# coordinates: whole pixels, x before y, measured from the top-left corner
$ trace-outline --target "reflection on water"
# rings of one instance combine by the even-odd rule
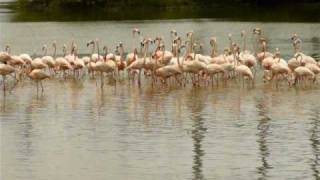
[[[114,179],[231,179],[319,179],[319,102],[320,85],[291,88],[282,83],[277,90],[274,85],[263,84],[261,71],[259,71],[255,88],[244,87],[235,81],[217,86],[196,88],[188,87],[163,87],[151,86],[148,80],[142,82],[142,88],[138,88],[125,80],[115,83],[107,80],[102,90],[94,79],[66,80],[52,79],[44,81],[45,93],[36,95],[36,86],[28,80],[21,81],[5,96],[0,96],[1,156],[1,179],[26,180],[51,179],[93,179],[97,180]],[[40,54],[42,45],[56,40],[60,46],[74,38],[82,54],[91,53],[84,43],[91,39],[99,38],[101,42],[111,46],[121,41],[127,46],[131,44],[130,29],[138,26],[144,35],[154,37],[161,34],[166,40],[170,39],[169,31],[174,28],[183,36],[188,30],[194,30],[198,42],[205,43],[204,53],[209,53],[209,36],[218,36],[219,51],[229,44],[227,34],[232,33],[236,42],[240,42],[240,31],[244,29],[250,31],[255,27],[261,27],[269,41],[270,52],[277,46],[285,59],[292,57],[292,47],[288,36],[296,31],[303,39],[303,52],[318,57],[320,48],[319,23],[270,23],[248,22],[218,22],[208,19],[196,20],[177,20],[81,22],[0,22],[1,33],[0,40],[0,47],[11,43],[13,53],[31,52],[35,50]]]
[[[6,97],[0,96],[1,150],[3,158],[1,162],[2,179],[14,179],[21,180],[54,178],[54,179],[105,179],[229,179],[252,177],[259,179],[306,179],[317,176],[319,168],[318,127],[319,114],[317,105],[320,91],[320,87],[277,89],[269,88],[261,82],[257,82],[255,89],[248,89],[234,82],[223,86],[206,88],[154,87],[145,84],[140,88],[130,85],[127,80],[115,86],[107,83],[102,91],[94,80],[86,79],[78,82],[70,79],[63,81],[51,79],[44,82],[45,94],[36,96],[36,86],[28,81],[21,82]],[[306,162],[306,156],[312,159]],[[306,148],[311,142],[311,149]],[[308,114],[310,108],[313,112]]]
[[[205,179],[202,170],[203,162],[202,158],[203,160],[205,153],[202,147],[203,139],[205,136],[206,127],[205,129],[204,126],[204,119],[200,118],[202,117],[196,117],[200,115],[196,115],[193,120],[194,122],[194,130],[192,130],[192,136],[194,149],[193,150],[194,154],[193,161],[193,168],[192,166],[194,176],[193,179],[198,180]]]
[[[198,91],[197,89],[193,89],[189,95],[190,98],[187,105],[190,110],[191,115],[191,119],[193,122],[192,138],[193,142],[193,153],[194,151],[193,160],[193,167],[192,165],[193,173],[193,179],[196,180],[200,180],[205,179],[204,175],[203,174],[203,160],[205,153],[202,146],[203,146],[203,140],[205,137],[206,130],[207,130],[204,123],[205,123],[205,119],[202,118],[201,115],[204,108],[205,93],[202,90]]]
[[[320,110],[318,109],[316,109],[312,108],[310,113],[311,126],[312,126],[310,130],[310,139],[311,143],[312,151],[313,156],[312,161],[310,164],[313,172],[314,179],[319,180],[320,178],[320,169],[319,171],[320,165],[319,166],[320,160],[320,133]]]
[[[259,152],[261,160],[262,165],[258,167],[258,173],[262,176],[258,178],[262,180],[263,180],[267,179],[268,175],[268,169],[272,168],[268,162],[268,158],[270,154],[268,146],[267,137],[270,132],[270,126],[269,121],[272,119],[268,117],[267,103],[265,97],[262,97],[259,101],[258,99],[258,103],[256,106],[258,113],[260,119],[258,120],[259,122],[257,127],[258,131],[258,139],[257,141],[259,145]]]

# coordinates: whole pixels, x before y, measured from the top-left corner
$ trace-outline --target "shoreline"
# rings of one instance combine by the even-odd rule
[[[40,6],[36,6],[34,7],[17,1],[4,4],[0,4],[0,8],[4,9],[8,9],[15,13],[11,21],[80,21],[103,20],[133,20],[176,19],[197,19],[201,18],[208,19],[213,19],[227,21],[241,21],[274,22],[320,22],[320,3],[289,4],[284,4],[276,6],[268,6],[243,4],[236,6],[216,4],[211,4],[207,6],[201,5],[195,7],[195,4],[178,6],[161,6],[157,7],[145,5],[143,6],[111,6],[107,7],[101,6],[90,6],[86,7],[78,6],[54,8],[40,8]]]

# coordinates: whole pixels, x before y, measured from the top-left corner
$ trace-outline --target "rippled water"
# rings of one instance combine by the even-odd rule
[[[320,85],[293,88],[289,88],[284,84],[278,89],[269,84],[264,84],[259,80],[254,88],[247,88],[234,81],[218,87],[185,88],[175,87],[151,87],[145,80],[140,88],[124,81],[115,85],[110,83],[102,90],[96,86],[96,81],[86,78],[82,80],[66,80],[52,79],[44,81],[45,93],[37,95],[35,85],[28,80],[22,81],[5,96],[0,96],[1,164],[0,179],[10,180],[71,179],[160,179],[319,179],[320,131]],[[319,23],[289,23],[221,22],[206,19],[200,20],[139,21],[61,22],[0,22],[0,47],[10,43],[13,53],[36,51],[40,55],[42,43],[50,44],[55,39],[59,44],[68,43],[73,39],[77,42],[81,53],[90,53],[84,43],[93,38],[99,38],[102,44],[113,45],[120,41],[131,48],[130,29],[138,26],[143,33],[150,36],[163,35],[165,39],[169,39],[169,30],[175,27],[181,34],[193,29],[199,42],[204,42],[208,48],[208,38],[213,35],[218,36],[219,50],[228,45],[227,34],[232,32],[236,40],[240,39],[239,34],[242,29],[249,30],[258,26],[264,29],[266,35],[270,40],[270,48],[279,47],[284,58],[292,56],[292,47],[289,40],[290,33],[298,33],[303,40],[302,50],[307,54],[317,56],[320,51]]]

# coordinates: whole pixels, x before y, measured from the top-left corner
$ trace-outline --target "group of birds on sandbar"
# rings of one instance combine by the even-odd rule
[[[69,49],[65,44],[62,47],[63,55],[57,56],[57,42],[52,42],[53,52],[53,56],[47,55],[47,45],[42,46],[43,56],[38,57],[35,55],[24,54],[14,55],[10,53],[10,46],[6,45],[4,52],[0,52],[0,75],[2,75],[3,92],[6,91],[7,76],[11,76],[16,83],[23,80],[27,77],[37,83],[37,93],[40,85],[43,93],[42,80],[50,78],[59,78],[63,79],[70,78],[80,79],[86,74],[91,78],[95,79],[100,78],[100,87],[103,88],[104,84],[104,77],[108,77],[116,82],[126,77],[130,79],[130,83],[141,85],[141,80],[142,76],[150,83],[156,85],[167,86],[172,84],[180,86],[186,86],[186,84],[191,84],[196,87],[216,84],[234,79],[241,81],[250,85],[254,85],[257,69],[263,70],[263,76],[264,82],[274,82],[278,87],[278,83],[284,82],[290,86],[309,83],[311,84],[316,82],[316,78],[320,71],[320,63],[313,58],[301,52],[300,47],[301,42],[300,37],[296,34],[291,35],[291,39],[294,51],[291,59],[285,60],[281,57],[280,49],[276,48],[274,52],[267,52],[267,46],[268,40],[263,34],[261,28],[254,28],[251,33],[253,36],[253,52],[248,51],[247,40],[248,33],[245,31],[241,31],[242,40],[241,45],[235,42],[231,34],[228,35],[229,44],[220,55],[217,51],[217,40],[215,36],[210,38],[211,53],[208,55],[202,54],[203,44],[196,42],[194,32],[188,32],[183,39],[176,30],[170,30],[171,41],[169,50],[165,48],[165,43],[163,38],[159,36],[154,38],[143,37],[139,29],[135,28],[132,31],[132,52],[125,52],[124,44],[120,42],[116,47],[115,52],[110,52],[107,46],[103,46],[103,52],[100,52],[99,41],[98,39],[87,42],[87,47],[93,48],[90,55],[80,57],[78,53],[77,43],[72,42]],[[149,50],[150,46],[154,46],[154,50]]]

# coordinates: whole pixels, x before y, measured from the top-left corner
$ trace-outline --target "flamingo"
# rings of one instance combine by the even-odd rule
[[[227,60],[225,56],[225,54],[222,54],[218,56],[216,55],[217,45],[216,37],[211,37],[210,42],[211,47],[212,45],[211,58],[210,63],[221,64],[223,64],[227,62]]]
[[[66,51],[66,45],[63,45],[63,54],[65,54],[61,57],[57,57],[55,61],[56,61],[56,68],[58,68],[58,70],[62,70],[63,72],[63,76],[65,80],[66,78],[66,71],[72,69],[72,67],[70,63],[65,59]]]
[[[55,61],[53,57],[55,56],[56,48],[55,44],[54,46],[55,43],[53,43],[54,50],[53,55],[54,56],[51,56],[47,55],[47,45],[44,45],[42,49],[44,52],[44,54],[42,58],[41,57],[42,62],[46,64],[48,66],[49,70],[53,69],[55,66]]]
[[[47,64],[44,63],[41,58],[35,58],[31,63],[31,68],[34,69],[44,69],[48,67]]]
[[[177,63],[176,64],[172,64],[161,67],[157,69],[156,68],[155,74],[156,76],[161,78],[164,83],[167,84],[166,80],[171,77],[174,76],[177,81],[180,82],[178,79],[178,75],[181,75],[183,71],[182,68],[179,58],[180,55],[179,54],[181,49],[185,47],[184,46],[180,47],[177,47],[177,45],[175,41],[174,40],[174,44],[172,46],[175,51],[176,51],[175,54],[177,55],[176,59]]]
[[[85,67],[85,63],[84,63],[83,59],[79,58],[78,59],[77,48],[78,47],[74,46],[74,51],[73,49],[74,55],[74,66],[73,64],[74,76],[76,71],[78,72],[78,76],[80,76],[80,74],[81,70]]]
[[[267,43],[265,39],[264,38],[260,38],[260,42],[262,47],[260,48],[262,48],[262,52],[257,53],[257,55],[256,55],[259,62],[262,64],[262,61],[266,58],[273,57],[273,54],[269,52],[266,51],[267,47]]]
[[[199,74],[201,71],[205,71],[207,67],[207,65],[206,64],[202,62],[197,59],[195,59],[195,53],[189,54],[187,53],[191,51],[191,52],[194,50],[186,50],[186,52],[182,66],[182,69],[184,73],[191,74],[193,85],[197,85],[197,83],[195,79],[195,75],[199,76],[198,77],[198,83],[200,83],[200,79]],[[193,48],[197,46],[196,45],[195,42],[192,47],[191,45],[191,49],[195,49]],[[190,46],[189,47],[190,49]]]
[[[116,68],[116,62],[115,64],[114,60],[106,59],[107,54],[107,50],[105,48],[106,52],[105,50],[106,53],[104,58],[103,58],[104,60],[97,59],[99,60],[95,63],[94,67],[96,72],[97,71],[100,72],[101,82],[101,87],[102,89],[104,85],[103,74],[104,73],[111,73],[115,72]],[[100,57],[99,54],[99,43],[97,40],[96,42],[98,50],[98,57]]]
[[[248,66],[244,65],[242,61],[239,61],[239,56],[238,58],[236,54],[236,51],[240,48],[238,47],[234,44],[233,51],[234,56],[236,56],[237,58],[237,60],[235,62],[235,72],[240,76],[243,78],[243,84],[244,82],[244,78],[247,78],[252,81],[252,84],[254,84],[254,76],[251,70]]]
[[[5,48],[5,52],[0,52],[0,63],[6,64],[7,62],[8,61],[9,61],[11,57],[10,58],[9,52],[10,50],[9,45],[6,45]]]
[[[1,64],[0,62],[0,75],[2,76],[3,80],[3,90],[5,94],[6,88],[5,84],[6,78],[7,77],[5,76],[10,75],[15,72],[15,68],[13,66],[6,64]]]
[[[37,86],[37,95],[38,93],[38,87],[39,83],[40,83],[42,91],[43,93],[44,91],[44,90],[42,82],[45,78],[46,79],[51,77],[42,70],[40,69],[35,69],[33,70],[32,71],[28,73],[28,75],[30,78],[31,79],[36,82]]]
[[[146,38],[148,39],[144,39],[144,46],[145,48],[144,53],[144,57],[140,59],[136,60],[129,65],[127,67],[127,71],[134,70],[139,70],[138,83],[139,87],[141,84],[141,72],[144,67],[146,62],[146,58],[149,46],[149,42],[150,43],[152,42],[151,38]],[[136,50],[135,51],[136,53]]]
[[[165,50],[165,46],[160,42],[163,40],[162,37],[156,37],[155,40],[157,43],[157,50],[155,54],[155,58],[160,62],[165,65],[169,64],[173,56],[173,53],[169,51]],[[163,48],[163,50],[160,49]]]
[[[29,64],[30,65],[32,61],[32,59],[30,55],[25,53],[19,55],[19,57],[26,63],[24,64]]]
[[[124,58],[124,48],[122,42],[119,43],[120,53],[120,57],[119,61],[117,61],[118,72],[123,71],[125,70],[123,69],[125,69],[127,65],[123,58]]]
[[[254,68],[256,64],[256,58],[250,53],[251,52],[247,50],[247,44],[246,46],[247,38],[247,34],[244,30],[243,32],[242,30],[241,35],[243,38],[243,50],[244,51],[240,52],[239,57],[240,62],[245,65],[249,67],[249,68],[253,68],[255,71],[255,68]]]
[[[207,65],[205,73],[209,76],[210,76],[212,84],[213,86],[213,79],[215,75],[222,74],[223,77],[225,74],[225,70],[223,66],[219,64],[214,64],[212,63]],[[216,80],[218,86],[218,81],[216,78]]]
[[[315,75],[310,69],[305,66],[306,64],[303,60],[301,54],[298,54],[294,57],[298,60],[299,56],[300,58],[300,60],[299,61],[301,66],[298,67],[294,69],[293,74],[293,78],[294,82],[293,85],[295,85],[299,79],[303,79],[310,78],[314,81],[316,80],[316,76]]]
[[[274,77],[276,77],[276,86],[278,87],[279,76],[281,75],[287,78],[289,84],[289,80],[287,76],[291,73],[291,71],[287,64],[285,60],[283,60],[280,56],[280,52],[278,48],[276,48],[275,56],[274,58],[274,62],[271,67],[272,77],[267,80],[273,80]]]
[[[135,28],[132,31],[132,48],[133,52],[132,53],[128,53],[126,57],[127,61],[127,62],[128,67],[130,64],[138,59],[138,57],[136,49],[137,49],[136,44],[136,34],[140,35],[141,33],[139,29]],[[140,43],[143,44],[143,42]]]

